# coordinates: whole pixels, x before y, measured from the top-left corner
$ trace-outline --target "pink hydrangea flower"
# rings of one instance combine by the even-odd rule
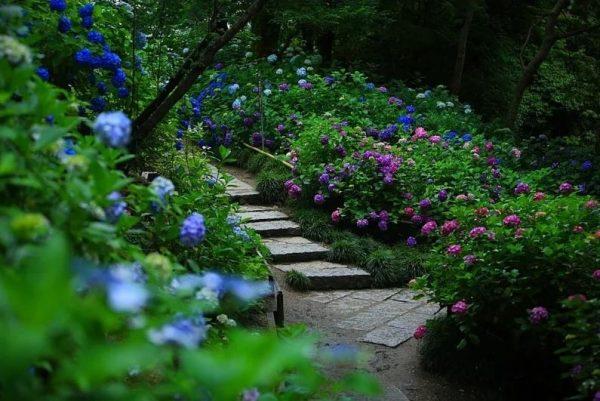
[[[427,331],[427,327],[425,325],[421,325],[419,326],[418,326],[413,335],[415,339],[421,339],[426,335]]]
[[[475,227],[469,232],[469,236],[472,238],[476,238],[482,235],[487,231],[486,227],[480,226],[476,227]]]
[[[428,235],[432,232],[437,228],[437,223],[433,220],[431,220],[424,224],[422,228],[421,229],[421,233],[424,235]]]
[[[463,194],[460,194],[456,196],[456,200],[463,201],[467,201],[469,199],[467,195]]]
[[[578,225],[576,226],[574,226],[573,231],[575,233],[581,233],[585,230],[584,229],[582,226]]]
[[[541,306],[537,306],[529,310],[529,319],[531,323],[536,325],[548,319],[549,315],[548,311],[545,307]]]
[[[535,201],[539,201],[543,200],[546,196],[545,193],[541,192],[536,192],[534,195],[533,200]]]
[[[460,224],[457,220],[451,220],[443,223],[441,230],[442,235],[448,235],[455,231],[459,228]]]
[[[520,218],[516,215],[513,214],[513,215],[506,216],[503,220],[503,224],[506,226],[517,226],[521,224],[521,222]]]
[[[458,314],[463,314],[467,312],[469,307],[469,305],[463,300],[461,300],[457,302],[451,307],[451,313]]]
[[[415,130],[414,134],[414,138],[419,139],[427,138],[428,136],[428,134],[426,130],[422,127],[417,127]]]
[[[515,148],[511,149],[511,154],[514,158],[519,159],[521,156],[522,152],[518,148]]]
[[[410,207],[406,207],[404,210],[404,212],[408,217],[412,217],[414,214],[414,209]]]
[[[515,231],[514,237],[517,238],[522,238],[524,234],[525,230],[522,228],[517,228]]]
[[[585,207],[589,209],[593,209],[597,208],[599,204],[597,200],[591,199],[593,200],[589,200],[585,203]]]
[[[485,207],[481,207],[475,210],[475,214],[482,217],[485,217],[489,215],[489,209]]]
[[[451,255],[455,256],[459,255],[462,251],[462,249],[461,245],[457,244],[452,244],[454,245],[450,245],[447,249],[447,253]]]
[[[495,232],[491,231],[488,231],[486,234],[488,238],[490,241],[494,241],[496,239],[496,235]]]
[[[341,213],[340,209],[335,209],[331,214],[331,219],[334,223],[338,223],[341,219]]]
[[[567,182],[564,182],[560,184],[559,188],[559,192],[564,193],[570,193],[573,189],[573,185]]]
[[[570,301],[579,301],[583,302],[587,301],[587,297],[583,294],[573,294],[567,297],[569,298],[566,298]]]
[[[494,149],[494,146],[492,142],[490,141],[489,141],[485,143],[485,147],[486,151],[490,152],[491,151]]]
[[[592,277],[596,280],[600,281],[600,269],[597,269],[592,273]]]
[[[429,142],[436,144],[440,142],[442,138],[440,136],[436,135],[429,137]]]

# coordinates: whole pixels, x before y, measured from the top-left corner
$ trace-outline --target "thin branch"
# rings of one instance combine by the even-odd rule
[[[592,31],[597,29],[600,28],[600,24],[595,24],[597,25],[593,25],[584,27],[568,32],[556,35],[558,39],[566,39],[574,36]]]
[[[534,23],[532,23],[529,28],[528,31],[525,42],[524,43],[521,48],[521,50],[519,56],[520,62],[523,69],[525,69],[525,64],[523,58],[526,47],[527,46],[530,39]]]

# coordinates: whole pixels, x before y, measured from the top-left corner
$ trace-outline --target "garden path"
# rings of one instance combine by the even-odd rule
[[[325,261],[328,251],[324,245],[313,242],[300,236],[300,227],[275,205],[260,205],[260,196],[253,186],[252,178],[240,170],[227,168],[228,172],[235,174],[226,191],[233,199],[241,204],[239,213],[246,225],[260,234],[266,247],[270,250],[272,257],[271,271],[283,290],[286,323],[302,323],[322,335],[322,346],[351,345],[373,356],[367,368],[376,375],[384,387],[384,394],[378,399],[389,401],[431,401],[444,400],[469,401],[477,399],[440,378],[425,372],[419,368],[417,344],[412,337],[415,329],[438,311],[437,305],[413,299],[415,293],[407,288],[371,289],[369,273],[360,269]],[[303,272],[311,281],[311,291],[299,292],[285,286],[285,273],[292,270]]]

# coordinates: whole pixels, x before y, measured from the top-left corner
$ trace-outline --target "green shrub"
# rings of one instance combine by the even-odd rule
[[[300,291],[306,291],[310,289],[311,283],[309,278],[303,273],[296,270],[292,270],[285,273],[285,281],[288,286],[293,289]]]

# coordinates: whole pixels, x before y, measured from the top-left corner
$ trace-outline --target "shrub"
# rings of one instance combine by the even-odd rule
[[[310,289],[311,283],[309,278],[303,273],[296,270],[290,270],[292,271],[286,272],[285,279],[286,284],[291,288],[300,291],[306,291]]]

